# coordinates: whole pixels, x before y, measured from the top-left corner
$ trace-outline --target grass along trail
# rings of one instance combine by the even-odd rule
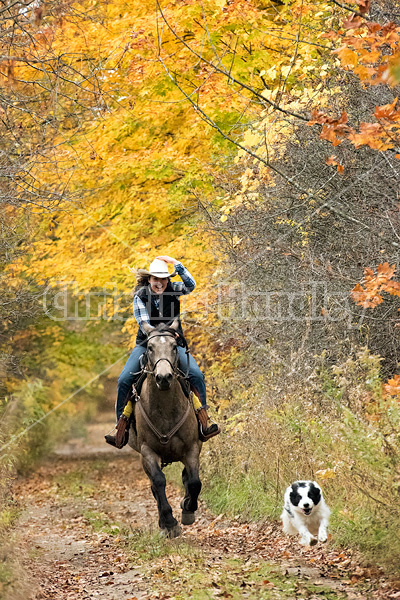
[[[141,468],[137,455],[127,447],[119,452],[103,443],[103,433],[112,427],[112,415],[106,415],[88,429],[88,438],[72,440],[62,447],[40,468],[29,476],[14,481],[13,496],[22,510],[19,521],[11,536],[9,553],[19,574],[17,580],[3,590],[3,598],[39,600],[85,600],[91,598],[103,598],[108,600],[187,599],[204,600],[213,598],[284,599],[337,599],[398,598],[400,593],[369,570],[357,566],[349,553],[333,551],[328,545],[305,549],[294,541],[282,536],[279,523],[244,523],[211,514],[201,502],[197,521],[193,526],[185,528],[182,537],[175,540],[164,540],[158,533],[156,508],[148,481]],[[179,504],[182,491],[168,483],[168,495],[176,516],[180,515]]]

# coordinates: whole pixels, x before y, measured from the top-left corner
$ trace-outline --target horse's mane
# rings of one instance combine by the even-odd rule
[[[171,333],[170,325],[163,323],[158,323],[154,328],[157,332],[161,333],[165,332],[167,333]]]
[[[170,325],[168,325],[164,323],[161,323],[156,326],[156,329],[161,332],[170,330]]]
[[[171,326],[167,324],[163,323],[160,323],[155,326],[154,327],[154,331],[150,332],[148,337],[151,337],[152,333],[156,332],[159,333],[164,333],[164,332],[170,335],[173,333],[176,335],[180,336],[179,332],[174,331],[176,330],[171,330]]]

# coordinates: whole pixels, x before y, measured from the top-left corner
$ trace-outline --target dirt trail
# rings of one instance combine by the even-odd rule
[[[283,537],[277,524],[246,524],[212,515],[201,502],[195,526],[184,529],[183,537],[175,541],[163,540],[158,535],[155,503],[137,457],[128,447],[119,452],[103,443],[104,432],[111,428],[113,418],[110,413],[88,428],[88,438],[71,440],[63,446],[37,471],[27,478],[16,480],[13,495],[24,508],[14,542],[18,547],[22,578],[10,595],[15,599],[20,595],[31,600],[86,600],[90,598],[106,598],[110,600],[138,600],[154,598],[193,598],[201,600],[214,597],[237,598],[347,598],[354,599],[395,597],[393,589],[385,591],[385,582],[371,579],[369,572],[352,564],[352,557],[347,553],[339,553],[320,546],[306,550],[293,541]],[[179,516],[180,491],[169,483],[168,494],[175,516]]]

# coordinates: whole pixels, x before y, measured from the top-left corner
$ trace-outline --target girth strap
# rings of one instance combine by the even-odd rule
[[[172,430],[166,434],[160,433],[158,429],[154,426],[141,403],[140,398],[139,398],[136,403],[144,419],[150,428],[153,432],[158,438],[161,444],[167,444],[173,436],[180,428],[183,424],[187,418],[189,414],[191,409],[191,404],[189,399],[188,401],[188,405],[185,413],[178,423],[174,426]]]

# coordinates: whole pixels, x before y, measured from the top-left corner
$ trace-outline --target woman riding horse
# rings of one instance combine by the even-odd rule
[[[177,260],[168,256],[158,256],[151,264],[149,270],[140,269],[136,270],[137,282],[133,305],[134,314],[139,326],[135,346],[118,380],[118,388],[116,406],[117,425],[116,429],[119,435],[109,434],[105,436],[106,442],[121,449],[127,443],[128,437],[125,433],[129,422],[123,414],[124,407],[131,394],[132,386],[135,381],[141,368],[140,359],[146,350],[147,336],[143,330],[142,323],[146,323],[155,326],[161,323],[169,324],[180,315],[180,296],[190,294],[197,284],[187,269]],[[204,376],[192,355],[188,353],[189,361],[189,369],[188,376],[191,388],[200,400],[202,406],[196,413],[201,426],[202,440],[206,440],[220,432],[218,426],[214,423],[209,424]],[[180,366],[182,370],[186,370],[187,360],[183,333],[179,320],[178,335],[178,349]],[[182,282],[171,282],[170,278],[178,273]],[[169,275],[167,263],[174,265],[175,269],[173,273]]]

